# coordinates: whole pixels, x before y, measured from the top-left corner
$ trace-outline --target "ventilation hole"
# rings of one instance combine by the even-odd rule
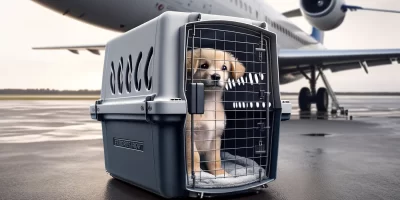
[[[125,79],[126,89],[129,94],[131,92],[132,78],[132,59],[131,55],[129,55],[129,59],[127,63],[126,73],[125,74]]]
[[[231,79],[228,79],[228,84],[230,89],[232,89]]]
[[[233,102],[233,108],[236,108],[236,104],[237,103]]]
[[[123,71],[122,73],[123,69],[123,59],[122,56],[119,62],[118,71],[117,78],[118,76],[118,89],[119,93],[122,93],[123,85]]]
[[[135,67],[134,75],[134,79],[135,87],[136,91],[140,91],[141,89],[141,78],[139,81],[138,77],[138,73],[139,67],[142,57],[142,52],[140,52],[137,59]]]
[[[264,74],[262,73],[260,73],[260,76],[261,80],[264,80]]]
[[[252,75],[253,74],[249,73],[250,84],[253,85],[253,82]]]
[[[229,90],[228,85],[229,84],[225,84],[226,91],[227,90]]]
[[[231,82],[232,82],[232,87],[235,87],[236,86],[235,81],[233,78]]]
[[[259,108],[259,102],[256,102],[256,107]]]
[[[245,102],[242,102],[242,107],[245,108]]]
[[[254,103],[250,102],[250,108],[253,108],[253,104]]]
[[[257,85],[259,82],[258,75],[256,74],[254,74],[255,82]]]
[[[245,85],[245,82],[243,77],[240,78],[242,79],[240,79],[242,83],[242,85]]]
[[[115,94],[115,75],[114,64],[112,61],[111,66],[110,81],[110,85],[111,93],[114,94]]]
[[[265,102],[263,102],[262,105],[263,108],[265,108]]]
[[[149,83],[148,90],[150,90],[152,85],[152,77],[150,77]]]
[[[272,102],[269,102],[269,106],[270,108],[272,104],[270,103]]]
[[[249,83],[248,78],[246,75],[245,82],[245,83]]]
[[[241,83],[240,80],[240,79],[236,79],[238,80],[236,81],[238,85],[239,87]]]
[[[153,47],[151,47],[148,54],[146,63],[144,71],[144,77],[145,85],[147,90],[150,90],[151,88],[152,77],[149,78],[148,71],[148,70],[150,63],[153,53]]]

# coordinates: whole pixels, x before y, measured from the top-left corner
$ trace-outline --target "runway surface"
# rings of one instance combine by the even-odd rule
[[[256,195],[249,195],[230,197],[230,199],[288,199],[292,200],[343,199],[400,199],[400,97],[382,97],[338,96],[339,100],[349,111],[353,118],[325,116],[319,117],[315,114],[305,117],[299,114],[296,96],[283,96],[294,104],[292,120],[281,123],[281,131],[277,180],[270,183],[267,189]],[[113,179],[105,172],[101,130],[101,124],[91,119],[89,115],[89,105],[95,101],[0,101],[0,199],[153,199],[159,199],[159,197],[132,186]],[[309,136],[309,134],[328,134],[324,137]]]

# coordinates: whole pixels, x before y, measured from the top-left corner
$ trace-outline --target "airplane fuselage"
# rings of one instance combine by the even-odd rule
[[[268,29],[276,33],[278,40],[278,48],[289,49],[324,49],[323,45],[295,25],[265,2],[262,0],[112,0],[98,0],[94,1],[90,0],[68,1],[40,0],[32,0],[38,3],[62,14],[99,27],[120,32],[125,32],[142,24],[156,17],[166,11],[193,12],[197,12],[220,15],[248,18],[255,20],[264,21],[268,22]],[[302,78],[303,75],[281,74],[280,81],[282,85]]]

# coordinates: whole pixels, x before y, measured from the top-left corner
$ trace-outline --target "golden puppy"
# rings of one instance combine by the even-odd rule
[[[190,83],[193,77],[193,82],[204,83],[204,95],[205,100],[204,105],[204,114],[194,114],[194,143],[193,147],[194,153],[194,172],[200,172],[200,155],[204,155],[205,162],[209,173],[216,175],[227,174],[221,166],[220,150],[221,146],[221,137],[226,124],[224,108],[222,101],[222,97],[223,89],[229,78],[236,80],[244,75],[245,71],[245,67],[230,53],[219,50],[202,48],[193,50],[193,67],[192,64],[192,51],[187,51],[186,60],[187,79]],[[188,172],[190,175],[192,171],[191,136],[191,115],[187,113],[186,124],[186,155]]]

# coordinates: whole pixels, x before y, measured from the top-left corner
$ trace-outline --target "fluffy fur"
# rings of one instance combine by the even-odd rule
[[[226,119],[222,99],[223,89],[229,77],[236,80],[244,75],[245,71],[245,67],[230,53],[219,50],[202,48],[187,52],[187,65],[186,63],[188,82],[193,78],[193,82],[203,83],[205,87],[205,94],[204,114],[194,114],[194,159],[194,171],[198,173],[201,170],[200,165],[200,154],[204,157],[208,172],[214,175],[219,175],[223,174],[228,175],[221,166],[220,150],[221,146],[221,137],[226,124],[225,119]],[[187,113],[186,124],[186,155],[188,172],[190,175],[192,170],[191,145],[191,115]],[[215,79],[217,74],[221,78],[218,80]]]

